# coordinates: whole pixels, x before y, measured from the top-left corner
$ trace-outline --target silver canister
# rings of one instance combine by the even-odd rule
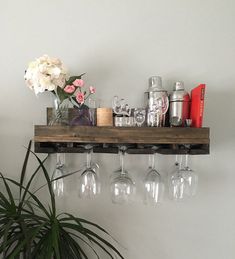
[[[185,84],[181,81],[175,83],[172,94],[170,96],[170,121],[170,125],[173,126],[180,127],[185,126],[185,120],[189,118],[190,106],[190,97],[187,91],[185,91],[184,85]]]
[[[167,91],[163,89],[162,84],[162,80],[160,76],[153,76],[149,78],[149,87],[147,92],[145,92],[145,104],[147,108],[147,124],[148,126],[157,127],[164,127],[165,125],[165,115],[169,107],[169,102],[168,95]]]

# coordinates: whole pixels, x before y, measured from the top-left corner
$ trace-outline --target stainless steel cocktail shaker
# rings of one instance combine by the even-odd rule
[[[169,105],[169,101],[167,91],[163,89],[162,84],[162,80],[160,76],[153,76],[149,78],[149,87],[147,92],[145,92],[145,102],[147,109],[147,125],[150,126],[160,127],[165,126],[165,115],[168,109]]]
[[[185,126],[185,120],[189,118],[190,106],[190,98],[189,94],[185,91],[184,84],[183,82],[176,82],[174,86],[172,94],[170,96],[170,125],[173,126]]]

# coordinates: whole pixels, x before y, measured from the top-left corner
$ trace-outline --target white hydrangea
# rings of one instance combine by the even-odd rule
[[[59,87],[63,88],[65,84],[66,78],[66,70],[63,64],[60,60],[56,58],[52,58],[47,55],[43,55],[43,56],[31,62],[30,63],[24,77],[27,85],[30,89],[34,90],[35,94],[42,93],[47,90],[49,91],[53,91],[57,89],[57,87]]]

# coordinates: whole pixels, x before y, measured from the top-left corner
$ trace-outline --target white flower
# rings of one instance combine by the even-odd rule
[[[58,86],[62,88],[63,88],[65,84],[66,74],[66,70],[63,64],[59,59],[55,58],[51,58],[47,55],[43,55],[43,56],[38,58],[34,61],[30,62],[27,70],[24,77],[26,81],[26,85],[31,89],[34,90],[35,94],[41,93],[46,91],[46,90],[50,91],[54,91],[56,90]]]
[[[61,76],[60,77],[53,80],[53,83],[59,87],[62,88],[65,86],[66,77],[64,76],[65,77]]]

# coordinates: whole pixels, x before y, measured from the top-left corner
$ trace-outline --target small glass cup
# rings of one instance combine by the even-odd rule
[[[125,120],[124,126],[127,127],[133,127],[134,125],[134,118],[132,117],[125,117],[124,116]]]
[[[135,126],[136,124],[139,128],[140,127],[144,124],[146,116],[146,109],[144,108],[135,108],[134,111],[134,118]]]
[[[123,125],[123,117],[117,116],[116,116],[114,120],[115,127],[122,127]]]

